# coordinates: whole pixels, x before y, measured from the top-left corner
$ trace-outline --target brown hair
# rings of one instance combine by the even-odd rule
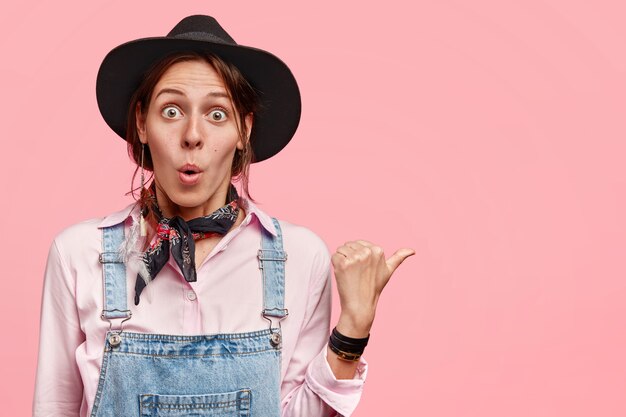
[[[238,123],[237,127],[240,138],[244,144],[244,148],[235,152],[231,169],[231,177],[241,181],[243,192],[250,200],[254,201],[250,195],[248,187],[249,179],[249,168],[254,156],[250,141],[246,134],[245,117],[251,113],[255,114],[259,106],[258,94],[235,66],[210,53],[188,52],[178,52],[168,56],[155,64],[146,72],[142,81],[131,97],[128,109],[126,136],[129,155],[134,161],[138,165],[133,176],[130,194],[134,196],[137,189],[133,187],[142,157],[142,145],[136,127],[136,109],[139,104],[142,115],[147,113],[154,88],[164,73],[174,64],[187,61],[203,61],[212,66],[224,82],[226,89],[234,108],[238,114]],[[153,164],[149,148],[145,146],[143,166],[145,170],[153,171]],[[139,200],[145,208],[144,192],[143,190]]]

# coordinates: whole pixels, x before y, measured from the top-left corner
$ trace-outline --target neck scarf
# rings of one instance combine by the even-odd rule
[[[142,255],[142,260],[146,268],[148,275],[147,279],[142,278],[140,273],[137,277],[135,288],[135,305],[139,304],[140,294],[150,280],[154,279],[167,262],[171,253],[187,282],[193,282],[197,281],[195,262],[195,241],[213,236],[224,236],[231,228],[239,215],[238,194],[234,186],[230,184],[227,200],[227,204],[208,215],[185,221],[181,216],[175,216],[170,218],[164,217],[158,206],[154,181],[148,190],[150,194],[150,203],[147,208],[153,212],[159,220],[156,231],[156,239]]]

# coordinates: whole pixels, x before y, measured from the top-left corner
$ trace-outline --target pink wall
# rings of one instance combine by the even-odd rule
[[[0,400],[3,416],[28,416],[35,372],[41,280],[48,247],[55,234],[69,224],[125,206],[132,169],[123,144],[102,121],[95,103],[95,76],[102,58],[114,46],[133,37],[164,35],[182,16],[194,13],[215,14],[239,42],[272,50],[291,66],[302,88],[304,114],[297,136],[281,155],[252,168],[252,192],[267,212],[315,230],[333,249],[345,241],[361,238],[380,243],[390,253],[402,246],[412,246],[418,253],[401,266],[383,295],[367,355],[371,366],[365,394],[356,416],[402,415],[421,416],[626,416],[626,271],[625,122],[626,94],[626,6],[620,1],[529,0],[513,2],[490,0],[391,1],[261,2],[176,2],[92,0],[72,2],[31,1],[3,3],[0,21],[2,59],[0,66],[0,111],[3,161],[0,165],[3,229],[0,252],[5,270],[0,281],[0,374]]]

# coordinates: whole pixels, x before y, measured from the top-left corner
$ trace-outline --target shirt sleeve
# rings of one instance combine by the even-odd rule
[[[75,358],[76,349],[84,340],[84,335],[81,330],[75,300],[75,279],[69,271],[55,241],[50,248],[45,271],[43,289],[40,320],[39,350],[33,404],[33,417],[72,417],[79,416],[83,392],[82,382]]]
[[[367,370],[367,363],[361,358],[354,380],[337,380],[332,371],[326,357],[332,299],[331,283],[332,277],[330,261],[328,257],[324,271],[311,286],[311,291],[307,307],[306,318],[298,338],[292,359],[289,364],[281,389],[283,396],[281,405],[283,417],[295,417],[314,416],[327,417],[340,415],[348,417],[352,414],[360,399]]]

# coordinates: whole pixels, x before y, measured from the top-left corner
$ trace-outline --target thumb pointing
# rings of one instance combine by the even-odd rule
[[[386,260],[387,265],[391,273],[393,273],[404,260],[410,256],[415,255],[415,250],[408,248],[403,248],[398,250]]]

